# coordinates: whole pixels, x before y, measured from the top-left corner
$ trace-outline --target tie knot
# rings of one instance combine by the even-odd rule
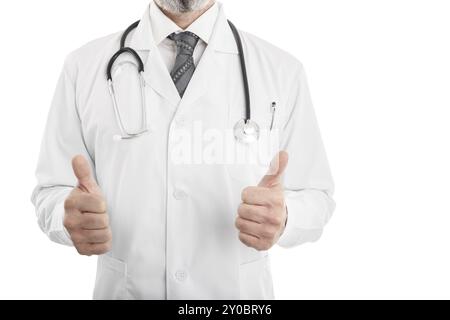
[[[199,40],[199,37],[193,33],[188,31],[184,31],[186,32],[177,33],[173,33],[167,37],[172,40],[176,43],[176,44],[178,51],[180,54],[184,54],[193,55],[194,50]]]

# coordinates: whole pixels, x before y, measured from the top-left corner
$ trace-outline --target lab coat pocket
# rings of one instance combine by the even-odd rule
[[[127,264],[106,254],[98,257],[97,270],[97,276],[95,285],[94,296],[94,300],[122,300],[127,299]]]
[[[230,176],[233,180],[244,184],[245,186],[256,185],[267,172],[270,166],[270,162],[279,150],[280,146],[280,135],[279,124],[281,116],[279,112],[274,114],[268,110],[264,111],[258,110],[258,112],[254,112],[252,118],[259,126],[259,140],[247,144],[234,139],[232,149],[233,153],[228,158],[227,169]],[[230,115],[229,124],[230,129],[242,118],[239,113],[232,112]]]
[[[260,259],[240,265],[240,298],[243,300],[269,300],[274,299],[273,287],[270,266],[269,256],[267,255]]]

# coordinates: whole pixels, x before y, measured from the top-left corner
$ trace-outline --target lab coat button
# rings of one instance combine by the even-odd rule
[[[187,279],[187,275],[188,276],[186,271],[182,270],[178,270],[177,272],[176,270],[175,277],[178,281],[183,282]]]
[[[187,197],[187,195],[183,190],[179,189],[175,189],[173,193],[174,198],[177,200],[181,200]]]

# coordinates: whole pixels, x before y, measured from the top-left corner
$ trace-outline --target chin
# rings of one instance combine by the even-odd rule
[[[210,2],[210,0],[155,0],[158,6],[165,10],[175,14],[186,13],[201,10],[204,6]]]

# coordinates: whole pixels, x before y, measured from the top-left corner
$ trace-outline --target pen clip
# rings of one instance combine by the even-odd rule
[[[272,102],[271,107],[271,116],[272,114],[271,118],[270,131],[272,131],[274,123],[275,116],[277,105],[277,103],[276,102]]]

